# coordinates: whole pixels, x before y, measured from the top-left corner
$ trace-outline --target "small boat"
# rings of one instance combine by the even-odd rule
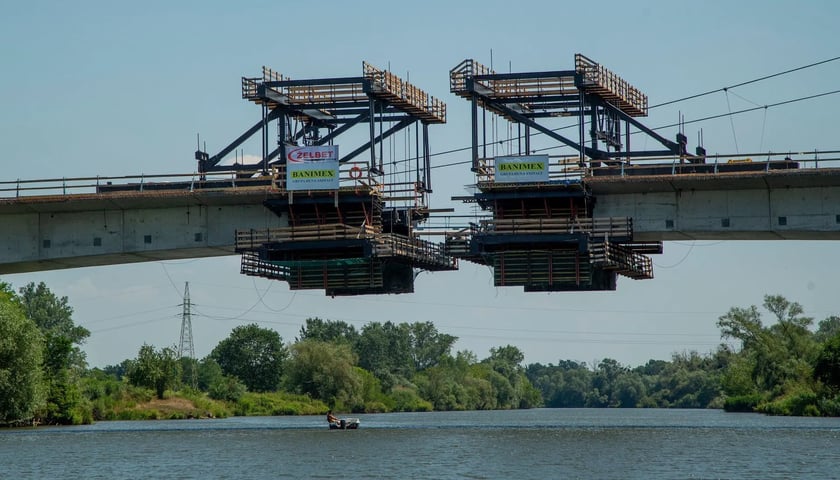
[[[359,418],[342,418],[335,422],[329,422],[329,429],[358,429],[360,422]]]

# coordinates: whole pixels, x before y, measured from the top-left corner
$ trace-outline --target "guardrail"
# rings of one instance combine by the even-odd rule
[[[690,156],[666,156],[635,159],[629,163],[621,159],[616,159],[606,167],[587,168],[587,176],[593,175],[596,170],[616,170],[610,175],[627,176],[633,173],[633,169],[648,167],[657,167],[656,175],[683,175],[693,173],[712,175],[732,173],[745,173],[749,172],[764,173],[775,170],[830,169],[840,168],[840,150],[781,152],[757,152],[737,154],[713,154],[702,157]]]
[[[338,240],[349,239],[370,238],[375,232],[374,228],[367,225],[356,227],[338,223],[331,224],[310,225],[261,229],[237,230],[235,234],[235,247],[237,251],[250,250],[256,249],[267,243],[274,243],[298,241]]]
[[[270,183],[271,179],[267,177],[242,177],[235,171],[202,174],[195,173],[177,174],[165,174],[114,176],[74,177],[5,181],[0,181],[0,198],[17,198],[26,196],[47,195],[105,194],[117,191],[143,191],[153,189],[160,190],[162,186],[170,185],[174,189],[191,191],[200,188],[238,188],[252,186],[264,186]]]
[[[237,189],[253,187],[260,187],[279,192],[285,192],[285,166],[273,167],[268,175],[252,176],[253,172],[228,171],[203,173],[146,174],[119,176],[69,177],[43,179],[19,179],[11,181],[0,181],[0,199],[9,199],[39,196],[64,196],[85,194],[106,195],[129,192],[191,191],[213,189]],[[341,165],[339,173],[340,188],[359,188],[381,193],[383,187],[374,177],[368,178],[367,164],[363,162],[348,162]]]
[[[388,233],[375,236],[377,244],[377,254],[380,256],[395,256],[406,257],[429,264],[441,265],[452,269],[457,268],[457,258],[448,255],[443,244],[430,242],[417,238],[411,238],[401,235]]]
[[[632,237],[633,231],[632,217],[601,217],[599,218],[546,218],[524,219],[502,219],[480,220],[478,224],[471,224],[472,229],[471,235],[547,234],[567,234],[582,233],[602,237]]]
[[[600,168],[614,170],[617,176],[625,176],[630,174],[634,168],[656,166],[658,175],[680,175],[688,173],[718,174],[736,171],[768,172],[772,170],[787,169],[795,169],[840,168],[840,150],[816,150],[792,152],[757,152],[738,154],[716,154],[706,155],[701,163],[696,156],[669,156],[649,157],[628,162],[624,159],[617,158],[609,162],[598,160],[607,163],[606,167],[589,167],[591,159],[585,158],[585,166],[581,166],[580,157],[575,155],[549,155],[549,182],[579,181],[586,177],[592,176],[594,171]],[[471,187],[487,188],[498,185],[516,185],[512,183],[495,182],[495,158],[478,158],[476,173],[477,184]]]

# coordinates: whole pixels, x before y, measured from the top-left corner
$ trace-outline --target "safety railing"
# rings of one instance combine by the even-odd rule
[[[427,121],[437,123],[446,123],[446,106],[444,102],[430,95],[426,92],[386,70],[379,69],[363,61],[363,74],[371,82],[374,96],[384,97],[394,104],[422,117]]]
[[[427,266],[434,265],[453,269],[457,268],[457,259],[447,254],[444,245],[427,241],[417,238],[412,238],[396,234],[389,233],[376,235],[375,238],[377,245],[376,250],[379,257],[389,257],[396,256],[408,258],[414,261],[419,262]]]
[[[632,238],[633,232],[632,217],[611,217],[579,218],[540,218],[518,219],[500,219],[480,220],[477,224],[473,224],[472,235],[554,234],[571,234],[580,233],[598,237],[617,237]]]
[[[0,181],[0,199],[42,196],[95,195],[113,195],[133,192],[150,194],[162,192],[182,191],[193,192],[198,190],[262,188],[281,193],[286,192],[285,183],[286,173],[284,165],[272,167],[268,175],[260,175],[254,176],[253,172],[240,172],[236,170],[204,173],[162,174],[146,174],[119,176],[69,177],[42,179],[19,179],[11,181]],[[339,176],[340,190],[362,190],[377,195],[383,193],[383,184],[374,176],[369,176],[367,162],[348,162],[340,165]]]
[[[614,101],[623,111],[632,116],[646,116],[648,112],[648,100],[645,94],[611,71],[581,54],[575,54],[575,70],[583,76],[583,83],[581,87],[585,90],[594,92],[607,99]]]
[[[591,263],[605,269],[615,270],[618,273],[633,279],[649,279],[653,278],[653,269],[652,260],[646,256],[622,245],[607,241],[603,242],[594,242],[590,244],[590,249],[589,254]]]
[[[458,94],[463,94],[467,92],[466,83],[467,79],[479,75],[490,75],[495,73],[494,71],[480,63],[472,59],[465,59],[450,71],[450,92]],[[492,85],[485,81],[485,86],[493,90]]]
[[[274,176],[246,176],[236,171],[199,174],[195,173],[175,174],[148,174],[117,176],[71,177],[43,179],[20,179],[12,181],[0,181],[0,198],[20,198],[40,196],[96,195],[110,195],[128,192],[151,193],[170,191],[185,191],[189,192],[212,189],[277,188]]]
[[[235,234],[235,247],[237,251],[247,251],[257,249],[267,243],[279,243],[297,241],[321,241],[372,238],[376,231],[371,227],[366,225],[358,226],[353,226],[337,223],[332,224],[322,224],[259,229],[237,230]]]
[[[674,175],[703,174],[701,175],[756,174],[794,170],[833,169],[840,169],[840,150],[781,152],[759,152],[735,154],[716,154],[700,156],[666,156],[635,159],[630,163],[617,159],[613,164],[591,168],[586,175],[605,176]]]

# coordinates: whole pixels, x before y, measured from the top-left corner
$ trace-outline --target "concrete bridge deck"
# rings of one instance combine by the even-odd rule
[[[236,229],[288,227],[288,219],[279,217],[262,206],[265,200],[284,195],[272,185],[248,185],[247,180],[231,181],[226,187],[196,188],[195,183],[176,179],[177,188],[154,188],[152,183],[125,183],[138,188],[101,191],[88,181],[70,185],[68,180],[55,180],[47,187],[33,184],[0,190],[0,225],[0,274],[148,261],[233,255]],[[656,175],[586,175],[581,180],[596,199],[595,214],[600,217],[632,217],[636,241],[701,240],[840,240],[840,169],[823,167],[741,172]],[[16,182],[0,182],[6,187]]]

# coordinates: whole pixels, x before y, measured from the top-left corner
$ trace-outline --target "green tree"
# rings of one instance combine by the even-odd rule
[[[825,342],[819,354],[815,363],[814,372],[815,377],[831,389],[835,391],[840,390],[840,332],[832,338]]]
[[[741,410],[756,408],[760,411],[780,413],[806,410],[805,405],[814,399],[813,366],[819,351],[813,335],[808,330],[814,319],[803,316],[803,308],[798,303],[789,301],[778,295],[765,295],[763,305],[775,318],[775,322],[765,328],[755,305],[747,309],[733,308],[725,315],[720,317],[718,324],[721,328],[723,338],[734,338],[741,341],[742,348],[730,363],[729,370],[723,376],[724,393],[728,396],[726,408]],[[753,387],[747,388],[742,381],[744,368],[749,372]]]
[[[458,352],[454,358],[450,356],[442,358],[438,365],[429,368],[418,374],[414,379],[422,398],[432,403],[435,410],[443,411],[458,410],[467,410],[474,404],[466,387],[471,364],[475,362],[475,356],[470,352]]]
[[[19,303],[10,291],[7,284],[0,282],[0,424],[15,424],[31,420],[38,409],[43,405],[44,389],[41,370],[43,342],[40,332],[34,322],[25,316]]]
[[[819,322],[817,331],[815,333],[814,340],[819,343],[824,343],[840,333],[840,316],[831,316]]]
[[[277,389],[283,373],[283,365],[289,354],[288,350],[283,344],[282,338],[276,331],[259,327],[255,323],[234,328],[228,338],[221,341],[213,350],[210,355],[219,365],[225,374],[234,376],[240,379],[250,391],[261,392],[273,391]]]
[[[411,346],[410,329],[409,325],[405,323],[398,325],[391,322],[371,322],[364,326],[355,347],[359,360],[359,366],[373,373],[382,383],[384,388],[389,389],[396,384],[402,383],[402,379],[411,378],[414,372]]]
[[[358,339],[359,335],[354,326],[342,321],[337,321],[323,320],[317,317],[305,319],[305,325],[301,327],[298,341],[311,340],[315,340],[334,343],[344,343],[355,344]]]
[[[314,340],[299,341],[292,346],[290,359],[287,363],[285,381],[289,389],[298,393],[308,394],[314,398],[322,400],[333,408],[355,408],[363,404],[361,392],[362,380],[355,368],[356,358],[348,344],[335,344]]]
[[[208,356],[203,359],[198,363],[197,376],[197,381],[199,390],[207,392],[212,385],[220,381],[224,375],[220,366],[214,359]]]
[[[585,364],[569,360],[560,360],[557,365],[550,364],[546,366],[539,364],[533,364],[526,367],[526,375],[532,385],[540,391],[543,402],[546,407],[557,408],[580,408],[585,406],[585,401],[591,389],[591,381],[592,373]]]
[[[616,407],[620,406],[620,402],[614,394],[614,391],[617,380],[628,372],[627,368],[623,366],[617,361],[609,358],[605,358],[599,363],[592,379],[592,393],[587,402],[587,406],[594,407]]]
[[[529,380],[522,365],[524,354],[518,347],[509,345],[501,347],[491,348],[489,357],[481,362],[491,368],[497,375],[490,375],[485,377],[493,386],[498,404],[497,408],[528,408],[542,405],[542,400],[539,391],[535,389]]]
[[[452,347],[457,340],[457,337],[439,332],[432,322],[417,322],[409,325],[409,333],[410,353],[415,371],[420,371],[430,367],[436,365],[443,356],[450,354]]]
[[[159,399],[163,399],[165,390],[173,388],[177,385],[182,375],[181,366],[176,350],[171,347],[165,347],[157,351],[153,346],[145,344],[139,350],[137,358],[129,363],[127,371],[127,377],[130,383],[137,386],[153,389]]]
[[[80,347],[90,334],[88,330],[75,324],[72,318],[73,311],[69,304],[67,297],[58,297],[42,282],[38,284],[30,283],[20,289],[20,302],[27,317],[33,320],[42,333],[45,343],[43,368],[47,387],[46,408],[39,414],[45,423],[73,424],[88,423],[92,420],[92,413],[82,393],[81,378],[86,370],[85,354]]]

